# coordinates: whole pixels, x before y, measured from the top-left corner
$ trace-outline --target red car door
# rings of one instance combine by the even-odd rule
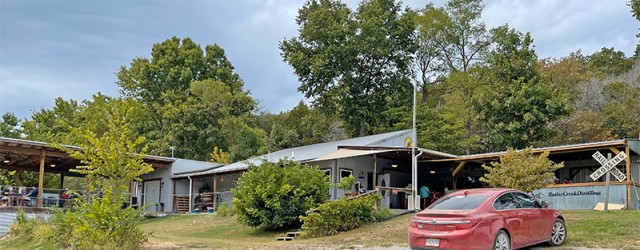
[[[502,195],[496,199],[496,203],[501,203],[494,205],[499,215],[503,217],[510,235],[513,248],[525,247],[530,242],[527,221],[531,215],[530,211],[523,210],[511,192]]]
[[[539,206],[535,199],[528,195],[524,193],[514,193],[514,196],[524,211],[528,212],[526,223],[529,229],[528,232],[528,237],[527,244],[534,244],[546,240],[550,227],[545,226],[547,220],[544,211]]]

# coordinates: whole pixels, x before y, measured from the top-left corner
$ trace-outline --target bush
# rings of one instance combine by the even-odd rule
[[[235,215],[235,209],[232,207],[226,204],[221,204],[223,205],[218,206],[216,213],[218,216],[223,217],[231,216]]]
[[[128,207],[122,210],[123,198],[116,198],[112,192],[105,192],[104,197],[94,199],[90,202],[85,202],[78,199],[76,205],[65,210],[59,209],[55,209],[50,223],[52,228],[53,239],[61,248],[86,249],[139,249],[142,243],[147,242],[148,235],[138,228],[138,223],[144,219],[140,214],[141,211],[133,207]]]
[[[300,215],[326,201],[328,197],[329,182],[328,177],[316,167],[301,164],[291,160],[283,160],[276,163],[264,162],[260,166],[251,165],[249,171],[244,173],[239,179],[236,186],[232,191],[234,196],[233,203],[238,221],[242,224],[251,227],[261,227],[267,229],[277,229],[300,225]]]
[[[33,219],[29,219],[21,208],[17,212],[17,216],[15,222],[11,226],[8,232],[9,235],[29,240],[33,235],[34,228],[36,227],[36,221]]]
[[[339,200],[328,202],[321,205],[316,209],[309,211],[306,216],[301,216],[300,219],[303,223],[302,228],[304,237],[317,237],[337,234],[339,232],[347,231],[358,227],[364,224],[385,219],[385,213],[389,213],[388,210],[386,212],[378,211],[377,208],[382,196],[376,194],[372,194],[352,199],[348,199],[344,198]]]

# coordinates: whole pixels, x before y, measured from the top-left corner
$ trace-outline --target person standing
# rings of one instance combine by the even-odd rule
[[[428,186],[424,185],[422,185],[419,190],[419,192],[421,200],[421,210],[426,208],[427,206],[427,201],[429,197],[430,193]]]

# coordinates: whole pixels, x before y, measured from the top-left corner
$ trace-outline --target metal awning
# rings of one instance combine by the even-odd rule
[[[315,162],[320,161],[337,159],[353,157],[368,155],[376,154],[394,151],[395,150],[363,150],[343,149],[338,149],[338,150],[318,157],[309,161],[310,162]]]

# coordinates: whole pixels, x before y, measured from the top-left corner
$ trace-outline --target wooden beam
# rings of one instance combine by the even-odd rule
[[[41,150],[40,159],[39,179],[38,185],[37,202],[37,207],[42,207],[43,186],[43,185],[45,158],[45,150]]]
[[[467,161],[462,161],[464,162],[460,162],[457,167],[453,170],[452,175],[453,176],[457,175],[457,173],[461,171],[464,166],[466,165]]]
[[[19,154],[33,155],[35,156],[39,155],[41,151],[45,151],[46,150],[38,149],[32,149],[28,148],[16,147],[4,146],[0,145],[0,151],[5,151],[10,153]],[[47,150],[47,156],[52,157],[57,157],[70,158],[69,154],[62,152],[49,150],[48,152]]]
[[[614,154],[618,154],[622,151],[619,151],[617,148],[613,147],[609,147],[609,151],[610,149]]]
[[[632,203],[632,199],[631,190],[632,192],[631,185],[631,177],[632,179],[631,172],[631,160],[629,144],[627,143],[626,147],[625,148],[625,152],[627,156],[625,160],[626,162],[626,177],[627,185],[626,183],[627,189],[627,209],[631,209],[630,203],[631,205]]]

